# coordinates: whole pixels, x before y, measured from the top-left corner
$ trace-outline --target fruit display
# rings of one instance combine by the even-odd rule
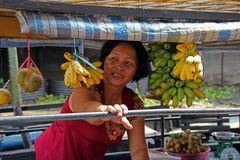
[[[180,133],[171,134],[169,139],[165,145],[164,148],[165,151],[175,153],[191,154],[195,154],[207,151],[208,150],[208,146],[203,144],[202,142],[201,135],[200,133],[192,133],[190,129],[188,129]]]
[[[0,101],[0,106],[3,105],[4,105],[8,104],[11,100],[11,94],[7,89],[1,88],[0,89],[0,98],[1,96]]]
[[[148,47],[150,48],[149,53],[152,66],[152,72],[149,77],[149,82],[148,86],[152,94],[147,93],[146,97],[155,99],[159,99],[163,101],[166,106],[172,105],[174,108],[178,107],[179,103],[185,100],[188,107],[190,107],[195,97],[201,98],[205,97],[204,93],[199,89],[205,85],[202,78],[203,72],[203,67],[200,54],[196,49],[195,45],[192,43],[176,44],[178,43],[167,43],[155,42],[149,44]]]
[[[103,70],[99,68],[102,64],[102,62],[98,61],[92,63],[92,65],[95,67],[89,66],[84,65],[81,61],[76,59],[73,54],[66,52],[65,51],[64,56],[67,61],[61,65],[61,69],[64,70],[65,70],[64,81],[65,85],[68,87],[78,88],[84,85],[87,87],[89,87],[96,84],[99,84],[101,79],[103,79]]]
[[[42,86],[44,82],[44,80],[39,70],[35,67],[30,67],[28,68],[20,68],[18,72],[17,73],[17,81],[21,88],[22,89],[26,92],[32,93],[38,91]]]

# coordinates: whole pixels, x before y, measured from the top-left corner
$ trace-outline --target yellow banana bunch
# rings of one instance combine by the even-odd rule
[[[78,88],[82,86],[84,84],[88,87],[89,87],[95,84],[99,84],[101,79],[103,79],[103,70],[100,69],[101,63],[100,61],[94,62],[93,63],[93,64],[96,68],[96,70],[90,67],[89,66],[85,68],[81,63],[81,61],[76,60],[73,55],[67,52],[65,52],[64,55],[65,59],[66,59],[69,61],[62,64],[61,67],[62,70],[66,70],[65,73],[64,78],[64,82],[67,87],[73,86],[71,87],[76,88]]]
[[[172,72],[173,76],[178,77],[182,80],[194,80],[200,77],[202,77],[203,73],[203,67],[201,59],[201,56],[200,56],[198,51],[195,50],[195,46],[191,43],[186,43],[188,44],[180,44],[175,47],[178,49],[177,55],[176,53],[172,58],[173,60],[177,61],[175,66],[174,67]]]
[[[104,71],[100,68],[99,68],[102,64],[102,62],[98,61],[92,63],[96,68],[97,69],[90,68],[92,67],[87,67],[87,69],[90,74],[90,76],[86,79],[89,85],[93,85],[101,83],[100,82],[102,78],[103,80],[103,75]]]
[[[149,51],[152,64],[152,72],[149,77],[148,86],[150,91],[145,94],[147,98],[159,99],[163,101],[166,106],[178,107],[181,102],[185,101],[186,105],[189,107],[191,106],[195,97],[201,98],[205,97],[204,93],[199,89],[205,86],[204,82],[202,81],[203,67],[201,60],[201,57],[198,51],[196,51],[195,45],[192,43],[179,44],[169,43],[164,43],[156,42],[149,45],[150,51]]]

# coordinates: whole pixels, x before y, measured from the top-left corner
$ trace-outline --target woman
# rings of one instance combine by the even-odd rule
[[[117,114],[119,118],[99,118],[80,120],[57,121],[44,131],[35,142],[36,158],[38,160],[102,160],[109,147],[120,142],[125,131],[127,129],[130,151],[132,160],[148,160],[147,148],[144,135],[144,117],[127,118],[122,116],[130,110],[143,108],[143,104],[136,94],[126,87],[127,83],[131,81],[137,81],[142,78],[147,76],[148,72],[148,57],[145,48],[140,42],[126,41],[108,41],[102,46],[100,59],[103,63],[104,75],[103,82],[94,89],[90,89],[83,87],[74,90],[70,96],[67,99],[62,109],[61,113],[92,112],[109,112]]]

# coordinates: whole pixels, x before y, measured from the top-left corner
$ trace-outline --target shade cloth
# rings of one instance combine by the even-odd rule
[[[158,19],[150,19],[127,17],[116,17],[93,15],[94,16],[78,15],[70,15],[46,13],[39,13],[27,11],[19,11],[16,15],[20,23],[21,31],[22,33],[43,34],[53,38],[78,38],[102,40],[129,40],[147,42],[161,41],[164,42],[177,42],[181,43],[186,42],[198,42],[229,41],[240,40],[240,22],[229,22],[215,23],[211,22],[197,23],[165,23]]]

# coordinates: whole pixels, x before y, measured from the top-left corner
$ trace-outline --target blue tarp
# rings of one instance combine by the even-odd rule
[[[93,16],[77,15],[72,15],[40,13],[25,11],[19,11],[16,15],[20,23],[21,31],[23,33],[42,34],[47,35],[51,38],[80,38],[96,40],[111,40],[115,39],[120,40],[129,40],[147,42],[161,41],[162,42],[177,42],[181,43],[186,42],[212,42],[216,41],[220,42],[227,41],[235,41],[240,40],[240,22],[229,22],[215,23],[211,22],[197,23],[165,23],[158,19],[150,19],[126,17]]]
[[[2,138],[0,138],[0,151],[13,149],[18,148],[23,148],[24,144],[21,134],[18,134],[14,135],[6,136]],[[43,132],[41,131],[37,131],[35,132],[29,132],[30,139],[33,144],[34,142],[38,136]]]

